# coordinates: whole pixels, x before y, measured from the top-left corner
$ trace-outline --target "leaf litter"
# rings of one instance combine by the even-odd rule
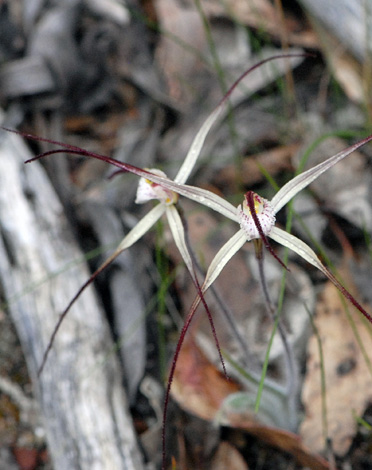
[[[321,339],[324,358],[324,363],[326,394],[325,398],[327,427],[328,432],[326,437],[330,439],[332,450],[339,456],[345,456],[350,449],[357,430],[357,418],[362,416],[368,405],[372,404],[372,353],[369,345],[372,335],[371,328],[353,312],[349,313],[353,323],[351,327],[348,317],[345,313],[345,305],[333,286],[327,283],[321,295],[317,308],[317,314],[314,320],[315,327]],[[300,433],[308,447],[317,452],[323,452],[326,445],[321,413],[322,405],[321,373],[319,351],[316,336],[314,335],[309,339],[306,373],[302,395],[302,399],[305,409],[305,416],[300,429]],[[338,271],[347,285],[352,285],[353,281],[348,264],[345,259]],[[353,292],[358,295],[354,285]],[[360,344],[364,345],[362,350]]]
[[[339,358],[341,362],[339,363],[340,367],[338,370],[342,372],[341,377],[344,377],[345,382],[348,376],[353,374],[354,369],[359,370],[359,364],[361,361],[360,357],[358,355],[358,360],[354,365],[355,359],[354,355],[354,350],[353,352],[348,359],[345,355],[344,362],[342,359],[344,358]],[[336,430],[336,432],[335,437],[332,436],[333,439],[335,439],[335,450],[338,449],[342,447],[343,451],[347,447],[345,443],[343,448],[339,442],[341,441],[344,442],[348,442],[350,446],[350,441],[353,436],[353,432],[355,435],[355,431],[356,425],[352,426],[351,427],[353,431],[348,433],[346,436],[342,436],[342,432],[340,430],[340,435],[338,430]],[[275,167],[273,172],[274,176],[279,171],[287,170],[289,169],[288,162],[283,158],[283,162],[281,162],[281,156],[279,156],[280,161],[278,165],[276,158],[273,164]],[[355,408],[356,408],[358,412],[357,414],[360,415],[362,414],[364,409],[367,405],[368,400],[363,401],[361,398],[358,398]],[[336,400],[333,400],[333,395],[332,394],[337,392],[336,387],[335,390],[331,386],[330,388],[327,392],[328,400],[331,404],[331,406],[334,402],[335,401],[339,400],[338,401],[342,402],[341,397]],[[341,199],[341,203],[337,207],[337,204],[332,206],[333,210],[338,214],[339,210],[346,207],[344,202],[342,202],[343,201],[350,201],[350,195],[347,195],[345,200]],[[351,207],[350,209],[342,214],[344,217],[348,218],[348,213],[350,216],[350,221],[355,222],[352,217],[353,213],[353,209]],[[225,285],[226,293],[226,298],[228,298],[227,296],[229,292],[229,286],[231,286],[231,280],[229,285],[229,282],[228,284],[229,279],[227,279],[227,280],[221,287],[221,289],[223,289]],[[98,193],[101,197],[103,196],[104,200],[108,198],[107,194],[110,194],[110,190],[111,192],[112,190],[110,185],[108,191],[107,189],[103,190],[104,194],[100,193]],[[246,262],[243,256],[240,261],[241,265],[241,268],[239,272],[242,273],[245,269],[246,271]],[[322,449],[321,446],[317,447],[318,446],[314,446],[314,449],[311,445],[310,447],[313,451],[317,451]],[[135,150],[133,154],[135,160],[140,157],[136,157],[135,154],[139,155],[141,152],[137,150]],[[146,136],[145,138],[143,133],[141,137],[137,137],[137,142],[142,141],[140,140],[146,139]],[[336,349],[336,347],[334,351],[332,348],[332,353],[329,353],[330,356],[334,354],[338,358]],[[236,296],[231,296],[236,298],[235,302],[238,303],[242,301],[240,300],[239,299],[239,294]],[[98,173],[97,177],[101,178],[101,170],[99,169],[95,171],[99,172]],[[224,180],[219,186],[221,189],[226,184]],[[311,368],[311,364],[310,362],[308,366],[307,366],[309,371],[308,374],[310,374]],[[185,132],[182,131],[181,136],[182,140],[184,138]],[[347,172],[349,162],[348,161],[345,165],[346,170]],[[368,344],[368,337],[366,337],[364,343],[364,344]],[[353,390],[349,390],[351,398],[352,396],[353,398]],[[190,112],[189,116],[191,115],[192,119],[188,118],[191,122],[192,121],[194,117]],[[256,183],[252,182],[256,185],[259,180],[258,176],[256,176],[256,177]],[[345,425],[350,425],[351,421],[349,416],[349,420]],[[226,165],[223,165],[221,169],[222,173],[223,172]],[[232,309],[234,312],[235,308],[235,306],[233,303],[232,305]],[[346,343],[345,348],[339,348],[340,350],[347,349],[347,345]],[[165,158],[169,159],[168,155],[170,155],[172,151],[169,151],[167,157]],[[334,341],[336,345],[337,339],[337,338],[335,337],[333,341]],[[124,162],[129,160],[127,158],[123,158]],[[365,193],[363,193],[362,197],[364,198],[366,197]],[[333,299],[332,302],[331,300],[332,305],[336,303]],[[186,127],[187,128],[191,126],[190,122]],[[365,398],[369,396],[366,390],[366,393]],[[341,336],[343,334],[343,330],[341,330],[340,332]],[[358,345],[357,344],[354,348],[359,349]],[[354,409],[353,404],[348,405]],[[133,71],[133,77],[137,76]],[[174,136],[177,136],[177,130],[174,134]],[[252,184],[249,182],[243,182],[246,184]],[[359,177],[355,180],[360,182]],[[300,311],[299,315],[303,315],[302,311],[301,313]],[[335,325],[334,321],[334,319],[331,323]],[[272,436],[275,436],[275,432],[273,432]],[[182,128],[179,124],[179,129],[183,129]],[[360,379],[359,374],[358,376],[358,382]],[[266,139],[262,138],[262,142]],[[232,176],[234,177],[229,177],[232,179],[236,176]],[[324,327],[320,327],[322,331]],[[338,377],[334,377],[335,381]],[[317,393],[319,393],[319,389],[317,389]],[[346,398],[344,394],[342,398]],[[230,279],[233,277],[230,274]],[[123,132],[123,136],[125,134],[124,130]],[[332,155],[333,152],[328,153]],[[271,157],[270,156],[269,161],[270,159],[275,157]],[[363,296],[363,292],[361,292],[362,297]],[[327,360],[326,359],[325,364],[327,364]],[[237,421],[239,421],[239,417],[238,416]],[[362,322],[358,321],[357,324]],[[217,371],[214,372],[218,375]],[[320,418],[318,425],[321,421]],[[226,163],[226,158],[224,158],[224,159]],[[337,297],[337,294],[335,294],[335,297]],[[359,324],[357,328],[360,328]],[[329,332],[330,335],[333,332]],[[338,359],[335,359],[336,363]],[[305,438],[305,442],[309,442],[306,440]],[[205,108],[209,109],[207,106]],[[342,343],[339,343],[339,347],[340,345]],[[243,290],[243,287],[240,289]],[[244,305],[244,302],[241,303]],[[267,432],[270,434],[270,431]],[[272,139],[272,135],[270,138]],[[187,140],[185,137],[185,141]],[[226,140],[225,138],[222,140]],[[119,201],[120,197],[118,197]],[[335,364],[336,368],[337,364]],[[201,405],[197,405],[195,406],[199,406]],[[354,418],[354,422],[355,424],[355,420]],[[203,342],[205,342],[204,339]],[[352,386],[349,387],[352,388]],[[239,427],[238,424],[237,427]],[[235,2],[238,3],[240,2]],[[182,123],[182,118],[181,121]],[[167,147],[170,148],[172,147]],[[270,165],[270,160],[269,163]],[[191,231],[192,233],[192,228]],[[238,322],[240,321],[239,319]],[[355,382],[354,385],[355,387]],[[176,393],[175,396],[177,395]],[[331,429],[331,424],[330,427]]]

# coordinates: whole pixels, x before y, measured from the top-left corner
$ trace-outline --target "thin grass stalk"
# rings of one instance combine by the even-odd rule
[[[156,233],[155,260],[160,278],[160,286],[157,292],[157,306],[156,319],[158,340],[159,362],[160,376],[163,381],[166,375],[166,341],[164,324],[164,320],[167,308],[166,305],[166,295],[169,285],[167,273],[168,263],[165,255],[160,244],[160,240],[162,240],[164,235],[164,229],[162,221],[160,219],[156,225]]]

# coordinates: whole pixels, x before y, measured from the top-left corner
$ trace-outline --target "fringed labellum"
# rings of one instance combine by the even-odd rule
[[[270,202],[257,194],[253,193],[254,210],[264,234],[268,236],[275,223],[276,219],[274,211],[271,206]],[[247,236],[248,240],[261,238],[260,235],[259,230],[252,214],[248,198],[248,192],[243,203],[244,204],[238,206],[238,214],[240,226]]]

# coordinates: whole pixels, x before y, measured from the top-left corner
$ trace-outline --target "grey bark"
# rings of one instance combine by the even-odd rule
[[[3,298],[19,335],[42,414],[50,453],[56,470],[88,469],[93,470],[144,469],[122,384],[122,378],[108,326],[92,288],[85,292],[68,315],[58,334],[41,377],[37,379],[37,371],[51,334],[60,314],[79,287],[88,277],[88,271],[84,263],[75,263],[82,255],[77,246],[63,212],[62,207],[39,162],[24,165],[23,161],[31,157],[20,136],[0,132],[0,286]]]

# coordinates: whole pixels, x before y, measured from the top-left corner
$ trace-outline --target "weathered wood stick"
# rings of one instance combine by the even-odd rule
[[[31,157],[20,136],[0,132],[0,286],[3,298],[18,332],[43,417],[49,450],[56,470],[108,470],[125,469],[142,470],[143,466],[126,400],[121,373],[108,327],[101,309],[92,289],[88,289],[72,309],[57,336],[41,378],[37,378],[37,371],[50,336],[61,312],[88,276],[86,265],[73,263],[66,269],[67,264],[82,257],[59,202],[42,167],[38,162],[25,166],[23,161]]]

